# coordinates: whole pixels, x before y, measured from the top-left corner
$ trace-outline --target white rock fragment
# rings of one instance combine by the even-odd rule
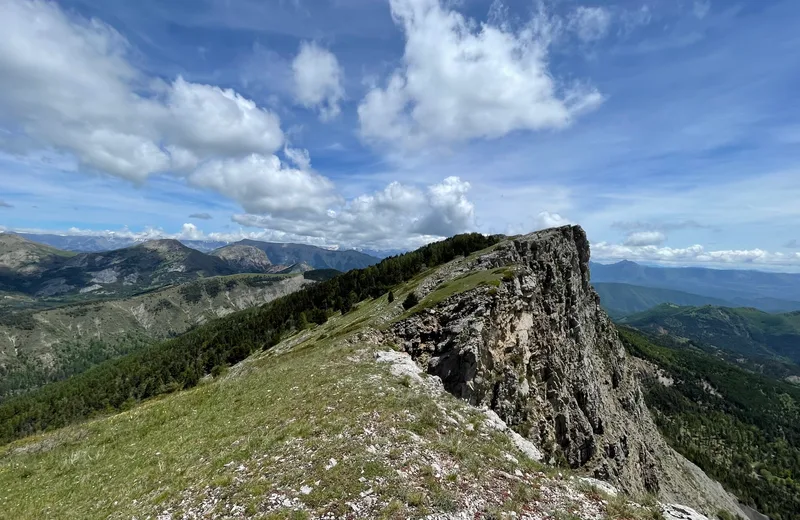
[[[325,467],[325,470],[329,470],[336,466],[338,463],[336,459],[332,458],[331,458],[328,463]]]
[[[665,520],[710,520],[706,516],[698,512],[690,507],[678,504],[661,504],[661,510]]]
[[[506,433],[518,449],[530,458],[537,461],[541,461],[543,457],[541,452],[530,440],[526,439],[508,427],[506,423],[492,410],[483,408],[483,412],[486,416],[486,426]]]
[[[519,464],[519,460],[511,454],[504,452],[503,455],[505,459],[515,464]]]
[[[313,490],[313,488],[309,486],[305,485],[300,488],[300,493],[304,495],[306,495],[310,494]]]
[[[607,482],[599,480],[594,478],[588,477],[579,477],[580,481],[588,485],[596,488],[600,491],[608,495],[613,496],[617,496],[619,492],[616,488]]]
[[[397,377],[408,377],[412,382],[423,386],[431,392],[439,393],[445,391],[440,378],[436,376],[431,376],[423,377],[420,369],[408,354],[391,350],[389,351],[380,351],[375,353],[375,358],[376,362],[389,364],[390,372]]]

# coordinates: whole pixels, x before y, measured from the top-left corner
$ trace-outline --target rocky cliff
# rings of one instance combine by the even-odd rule
[[[489,252],[456,262],[423,280],[415,290],[422,302],[390,326],[384,340],[402,347],[430,374],[440,377],[446,389],[469,403],[490,408],[519,433],[532,440],[553,461],[561,461],[614,484],[631,494],[657,493],[661,500],[688,504],[714,514],[720,509],[738,512],[737,503],[719,485],[668,446],[659,433],[644,402],[634,368],[590,284],[589,243],[580,227],[563,227],[522,236],[501,243]],[[443,291],[468,279],[481,280],[477,285],[440,299]]]

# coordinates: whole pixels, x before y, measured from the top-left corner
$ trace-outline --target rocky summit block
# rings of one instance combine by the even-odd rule
[[[591,286],[589,267],[590,247],[584,231],[578,226],[566,226],[509,239],[489,251],[449,266],[419,285],[415,291],[422,301],[417,311],[391,325],[385,338],[408,352],[428,373],[439,377],[448,391],[476,406],[488,407],[520,434],[532,440],[552,462],[562,462],[613,483],[631,495],[656,494],[662,501],[689,504],[705,511],[728,510],[738,512],[737,503],[720,485],[669,447],[657,429],[646,406],[636,373],[610,319],[600,307],[599,298]],[[426,306],[440,288],[481,271],[500,274],[494,281],[451,295],[435,304]]]

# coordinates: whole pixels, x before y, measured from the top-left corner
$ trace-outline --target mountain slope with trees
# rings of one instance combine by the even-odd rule
[[[34,310],[0,315],[0,399],[32,389],[49,382],[67,378],[103,361],[138,350],[159,340],[177,336],[196,326],[241,310],[264,304],[276,298],[300,289],[317,276],[312,273],[311,277],[278,275],[238,275],[206,278],[124,299],[79,303],[38,311]]]
[[[795,386],[744,370],[717,357],[693,348],[680,348],[664,343],[660,337],[648,337],[630,329],[619,329],[620,337],[631,354],[644,360],[641,371],[646,385],[645,398],[660,429],[673,447],[723,484],[744,502],[776,520],[793,520],[800,509],[800,481],[796,480],[800,472],[800,387]]]
[[[711,306],[693,307],[684,307],[668,304],[663,304],[644,312],[626,317],[622,322],[633,327],[653,333],[667,333],[673,336],[684,338],[711,345],[720,349],[750,357],[781,358],[800,364],[800,312],[773,314],[749,308],[732,308]]]

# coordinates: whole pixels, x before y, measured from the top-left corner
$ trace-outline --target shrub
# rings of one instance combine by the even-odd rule
[[[393,291],[389,291],[388,296],[388,302],[390,303],[394,302],[395,298]]]
[[[411,292],[405,299],[403,303],[403,307],[407,310],[410,309],[415,306],[419,303],[419,299],[418,298],[414,292]]]

